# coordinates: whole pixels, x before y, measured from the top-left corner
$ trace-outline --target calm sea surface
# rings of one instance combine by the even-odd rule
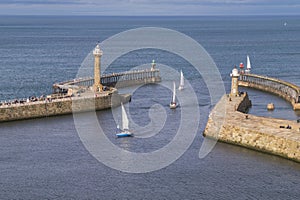
[[[205,126],[210,107],[210,96],[201,75],[197,74],[187,61],[171,53],[149,49],[129,53],[119,58],[108,68],[108,72],[128,70],[133,67],[147,63],[154,59],[159,63],[171,66],[177,71],[182,69],[197,94],[200,108],[200,126],[196,138],[185,154],[172,164],[158,171],[142,174],[130,174],[114,170],[100,163],[86,150],[77,133],[72,115],[5,123],[0,123],[0,199],[176,199],[298,199],[300,195],[300,164],[277,157],[230,145],[218,143],[211,153],[203,159],[198,159],[199,149],[203,141],[202,132]],[[75,78],[78,70],[88,53],[94,48],[97,41],[102,41],[120,32],[139,27],[162,27],[177,30],[189,36],[201,44],[213,58],[220,72],[227,92],[231,86],[229,74],[235,64],[246,61],[246,54],[250,56],[254,73],[275,77],[300,85],[300,17],[190,17],[140,17],[7,17],[1,16],[0,24],[0,101],[31,96],[51,93],[51,87],[53,83]],[[133,95],[133,100],[130,104],[130,113],[135,123],[145,127],[149,122],[148,109],[157,102],[164,107],[168,116],[166,126],[155,137],[144,139],[134,138],[119,140],[114,137],[116,125],[110,110],[96,112],[99,122],[108,138],[116,145],[134,152],[150,152],[165,146],[174,136],[178,127],[176,123],[180,117],[180,108],[173,113],[167,108],[172,92],[158,85],[147,85],[138,89]],[[273,95],[254,90],[247,89],[253,104],[250,113],[259,115],[296,120],[300,117],[300,113],[293,111],[289,103]],[[277,108],[272,112],[266,111],[266,104],[272,101]]]

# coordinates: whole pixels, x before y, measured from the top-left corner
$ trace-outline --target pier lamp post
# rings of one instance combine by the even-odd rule
[[[100,81],[101,75],[101,56],[103,55],[103,51],[100,48],[99,42],[93,51],[94,59],[94,91],[97,92],[101,92],[103,89],[102,85]]]
[[[234,97],[238,95],[239,91],[238,93],[238,79],[240,75],[237,68],[235,67],[237,66],[235,66],[230,75],[232,78],[231,91],[230,96]]]

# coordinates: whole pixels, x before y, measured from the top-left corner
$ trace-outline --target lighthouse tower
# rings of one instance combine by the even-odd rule
[[[93,88],[95,92],[99,92],[102,91],[102,86],[100,81],[101,73],[101,57],[103,54],[102,50],[100,48],[99,42],[93,51],[94,59],[94,83]]]
[[[155,60],[152,60],[151,67],[151,71],[155,70],[156,65]]]
[[[235,66],[230,75],[232,78],[231,91],[230,96],[234,97],[238,95],[239,91],[238,93],[238,79],[240,75],[237,68],[235,67],[237,66]]]

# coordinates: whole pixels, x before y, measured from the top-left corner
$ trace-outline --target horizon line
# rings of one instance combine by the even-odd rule
[[[244,17],[250,16],[248,17],[253,17],[257,16],[262,17],[267,16],[265,17],[272,16],[300,16],[300,14],[290,13],[292,14],[222,14],[202,15],[104,15],[82,14],[67,14],[63,15],[59,14],[0,14],[0,16],[58,16],[65,17],[63,16],[70,17],[78,17],[82,16],[91,17],[220,17],[233,17],[235,16],[242,17],[246,16]]]

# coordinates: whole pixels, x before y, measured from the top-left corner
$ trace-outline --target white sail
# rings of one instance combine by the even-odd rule
[[[123,103],[121,103],[122,111],[122,129],[124,130],[128,130],[129,128],[129,123],[125,108],[124,109]]]
[[[172,102],[175,103],[176,101],[176,85],[174,81],[173,84],[173,93]]]
[[[247,69],[250,70],[251,69],[251,65],[249,56],[247,54]]]
[[[182,70],[181,69],[180,76],[180,84],[178,89],[181,90],[184,88],[184,78]]]

